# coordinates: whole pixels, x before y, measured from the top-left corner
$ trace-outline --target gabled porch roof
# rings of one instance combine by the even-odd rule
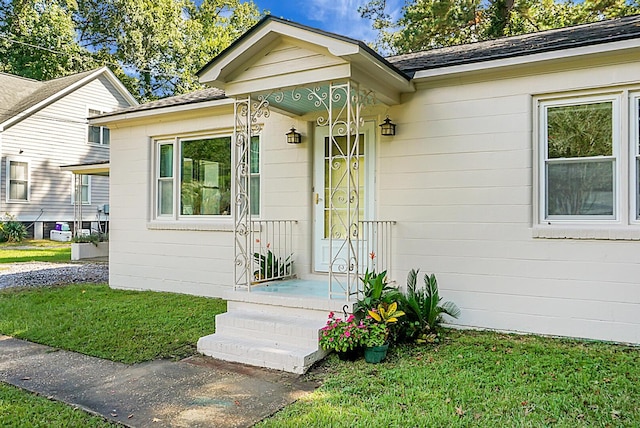
[[[295,100],[284,90],[299,87],[323,87],[330,82],[350,80],[376,93],[377,101],[389,105],[399,104],[401,93],[414,91],[413,84],[408,76],[385,60],[362,42],[267,15],[257,24],[197,73],[201,82],[207,85],[222,88],[229,97],[241,95],[280,92],[286,94],[273,105],[294,115],[314,111],[313,103],[299,99]]]

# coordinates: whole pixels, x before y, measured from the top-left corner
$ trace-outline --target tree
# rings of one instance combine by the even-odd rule
[[[394,21],[386,11],[386,0],[371,0],[359,10],[362,16],[371,20],[374,29],[378,30],[377,48],[386,52],[398,54],[491,39],[506,36],[515,35],[585,23],[640,13],[640,0],[585,0],[581,2],[570,0],[420,0],[407,1],[399,18]]]
[[[0,5],[0,71],[40,80],[45,80],[84,70],[97,64],[90,61],[87,65],[87,52],[80,47],[75,38],[73,15],[77,6],[74,0],[47,1],[43,0],[3,0]],[[47,49],[38,49],[39,45]]]
[[[200,87],[194,74],[198,69],[257,21],[260,15],[258,10],[252,2],[242,2],[238,0],[204,0],[198,7],[190,0],[114,0],[107,2],[100,0],[79,0],[78,27],[80,43],[110,56],[137,79],[137,95],[144,101],[168,95],[184,93]]]
[[[253,1],[233,0],[204,0],[196,5],[193,0],[0,0],[0,71],[42,80],[58,77],[107,64],[135,96],[144,101],[191,91],[201,87],[194,73],[248,29],[262,16]]]

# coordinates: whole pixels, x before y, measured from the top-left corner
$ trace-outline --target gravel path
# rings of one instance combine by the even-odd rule
[[[56,285],[74,283],[104,283],[108,282],[108,263],[59,263],[37,262],[26,262],[22,263],[0,264],[0,289],[11,287],[24,286],[35,286]]]

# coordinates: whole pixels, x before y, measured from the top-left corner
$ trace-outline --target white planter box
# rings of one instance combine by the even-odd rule
[[[90,258],[104,257],[108,257],[109,253],[109,242],[99,242],[97,246],[91,243],[71,243],[71,260],[78,260]]]

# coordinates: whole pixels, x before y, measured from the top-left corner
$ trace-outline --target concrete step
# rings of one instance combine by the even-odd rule
[[[242,310],[227,312],[216,317],[216,332],[229,336],[250,338],[266,338],[281,343],[288,343],[308,347],[317,347],[318,343],[319,330],[327,323],[321,320],[274,315],[268,313]]]
[[[266,303],[256,302],[236,301],[228,300],[227,307],[229,312],[238,311],[252,311],[259,312],[281,316],[294,317],[301,317],[307,319],[314,319],[326,321],[328,316],[329,310],[323,309],[312,309],[301,307],[289,306],[290,302],[285,303],[281,302],[273,302]],[[335,312],[342,314],[342,310]]]
[[[290,343],[262,338],[250,338],[229,336],[218,332],[218,333],[200,338],[197,345],[198,351],[206,355],[223,360],[270,368],[300,374],[304,373],[311,365],[325,356],[327,352],[318,348],[317,344],[313,347],[296,346]]]

